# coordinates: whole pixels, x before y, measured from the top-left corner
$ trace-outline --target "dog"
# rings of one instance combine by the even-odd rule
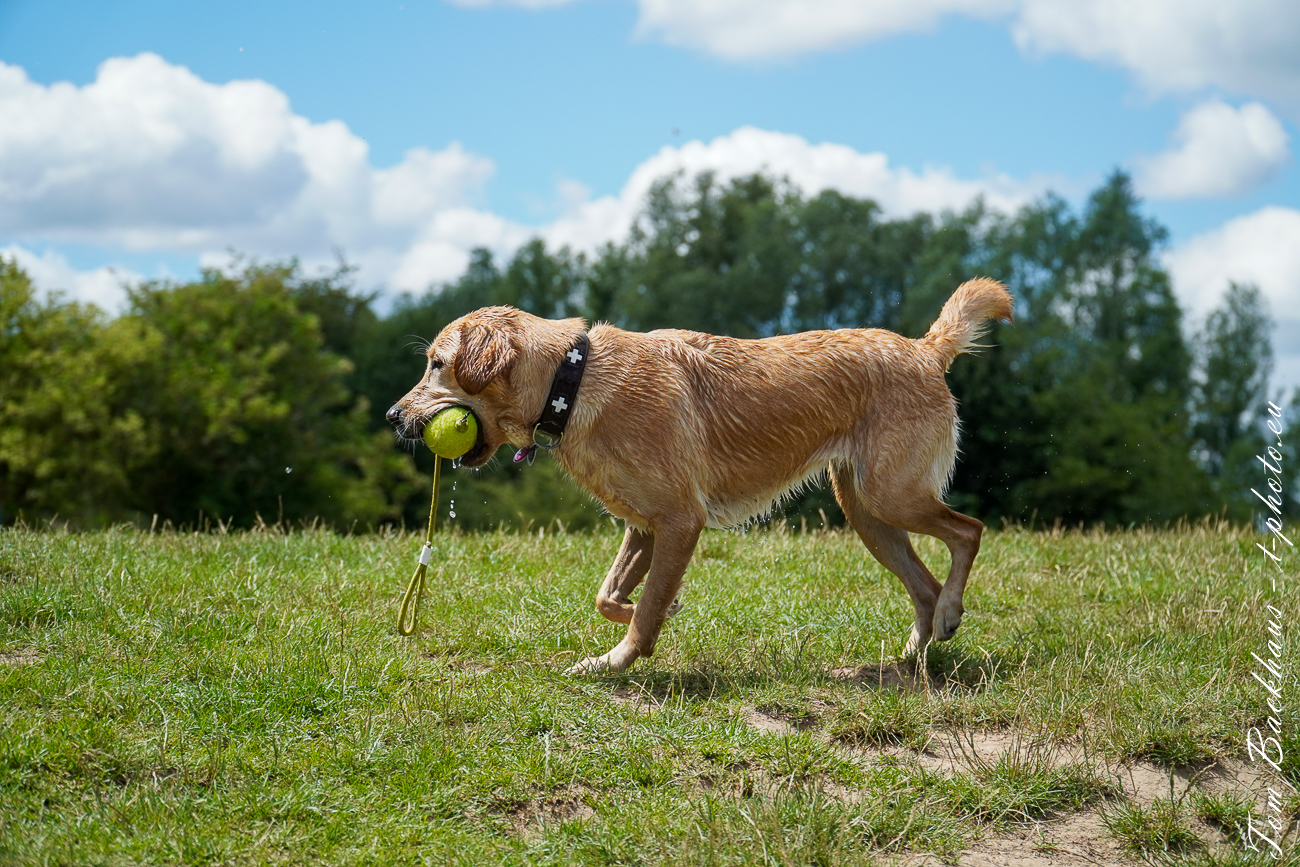
[[[770,512],[781,499],[827,471],[845,517],[874,557],[899,578],[914,604],[915,621],[903,655],[916,654],[931,640],[951,639],[962,621],[964,587],[981,542],[982,522],[949,509],[943,499],[955,465],[960,421],[944,375],[956,356],[971,349],[990,319],[1012,321],[1012,299],[1000,282],[980,277],[959,286],[925,336],[913,340],[879,328],[817,331],[748,340],[670,329],[636,334],[602,322],[587,330],[582,319],[546,320],[507,306],[482,308],[449,324],[427,349],[428,365],[421,381],[386,414],[404,440],[419,439],[425,421],[449,406],[467,406],[480,420],[477,444],[460,459],[463,466],[483,466],[504,443],[529,448],[558,370],[585,334],[589,343],[581,380],[563,436],[551,452],[564,470],[626,525],[622,546],[597,595],[598,613],[629,628],[624,639],[607,653],[578,662],[569,672],[623,671],[639,658],[652,656],[664,622],[680,608],[676,597],[703,528],[737,526]],[[941,586],[913,550],[908,532],[938,537],[952,555],[947,579]],[[637,602],[629,597],[644,580]]]

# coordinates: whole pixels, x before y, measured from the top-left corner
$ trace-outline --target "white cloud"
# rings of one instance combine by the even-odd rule
[[[1256,283],[1271,302],[1275,314],[1300,315],[1300,210],[1284,207],[1270,206],[1232,220],[1218,228],[1194,237],[1166,255],[1166,262],[1179,295],[1195,315],[1202,315],[1216,304],[1231,281]]]
[[[746,59],[780,57],[816,50],[834,49],[895,34],[930,29],[945,16],[953,13],[985,17],[1011,11],[1016,0],[878,0],[869,3],[858,0],[640,0],[639,35],[658,37],[670,43],[699,48],[729,59]]]
[[[77,300],[92,303],[109,312],[116,312],[125,298],[124,285],[138,283],[144,278],[131,270],[106,266],[84,271],[73,268],[63,255],[54,250],[47,250],[38,254],[21,246],[11,245],[0,249],[0,259],[14,260],[26,272],[39,292],[46,293],[58,292]]]
[[[625,237],[654,181],[680,171],[687,179],[707,170],[723,181],[759,172],[787,178],[809,196],[830,188],[851,196],[875,199],[889,216],[963,209],[981,194],[989,205],[999,210],[1012,210],[1046,188],[1046,182],[1026,183],[1000,176],[977,180],[958,179],[948,169],[928,168],[918,173],[906,168],[892,168],[884,153],[862,153],[843,145],[830,143],[813,144],[796,135],[743,127],[709,142],[691,141],[679,147],[665,147],[636,168],[618,196],[609,196],[576,205],[570,212],[542,230],[543,237],[553,246],[567,244],[577,249],[592,250],[605,241]]]
[[[429,232],[442,211],[469,207],[494,169],[490,161],[453,144],[440,151],[413,149],[394,167],[378,170],[369,163],[368,145],[339,121],[316,123],[292,112],[286,95],[263,81],[238,81],[215,86],[151,53],[105,61],[93,82],[81,88],[64,82],[46,86],[31,82],[21,68],[0,63],[0,235],[22,240],[71,241],[146,250],[205,253],[233,246],[248,253],[326,258],[339,246],[356,262],[383,261]]]
[[[1193,322],[1199,321],[1219,303],[1230,281],[1256,284],[1267,300],[1277,327],[1274,337],[1277,366],[1274,379],[1275,385],[1300,386],[1300,210],[1271,206],[1232,220],[1218,228],[1197,236],[1166,254],[1165,263],[1170,272],[1175,290],[1191,314]]]
[[[1209,86],[1270,98],[1300,107],[1300,5],[1290,0],[1024,0],[1012,32],[1023,49],[1038,52],[1064,52],[1089,60],[1117,65],[1131,70],[1145,86],[1156,92],[1192,91]]]
[[[952,0],[639,0],[638,34],[735,60],[764,60],[847,47],[903,33],[929,30],[951,15],[1006,20],[1021,50],[1036,54],[1063,53],[1130,70],[1144,86],[1155,92],[1190,92],[1209,87],[1275,100],[1300,112],[1300,5],[1292,0]],[[562,4],[566,0],[455,0],[459,5],[477,7],[507,5],[535,8]]]
[[[1279,120],[1260,103],[1249,103],[1236,109],[1218,100],[1201,104],[1184,115],[1174,135],[1175,147],[1141,162],[1138,183],[1143,196],[1160,199],[1174,199],[1233,196],[1249,191],[1275,175],[1289,159],[1288,136]]]
[[[494,214],[465,208],[446,210],[437,214],[394,265],[391,281],[397,287],[424,287],[433,281],[448,280],[462,274],[469,261],[469,252],[480,245],[500,254],[512,252],[536,233],[534,229],[511,222]]]

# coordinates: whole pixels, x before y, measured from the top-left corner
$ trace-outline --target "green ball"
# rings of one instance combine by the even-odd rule
[[[478,423],[473,413],[464,407],[449,407],[436,414],[424,427],[423,438],[431,450],[438,456],[449,459],[459,458],[473,448],[478,436]]]

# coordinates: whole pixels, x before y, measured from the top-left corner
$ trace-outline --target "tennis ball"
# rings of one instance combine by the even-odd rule
[[[471,411],[463,407],[449,407],[436,414],[424,427],[423,438],[431,450],[438,456],[449,459],[459,458],[473,448],[478,436],[478,426],[477,419]]]

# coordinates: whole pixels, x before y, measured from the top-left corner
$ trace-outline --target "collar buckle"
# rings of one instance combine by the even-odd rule
[[[534,428],[532,434],[532,445],[550,451],[557,447],[560,443],[563,436],[563,432],[553,433],[541,429],[541,421]]]

